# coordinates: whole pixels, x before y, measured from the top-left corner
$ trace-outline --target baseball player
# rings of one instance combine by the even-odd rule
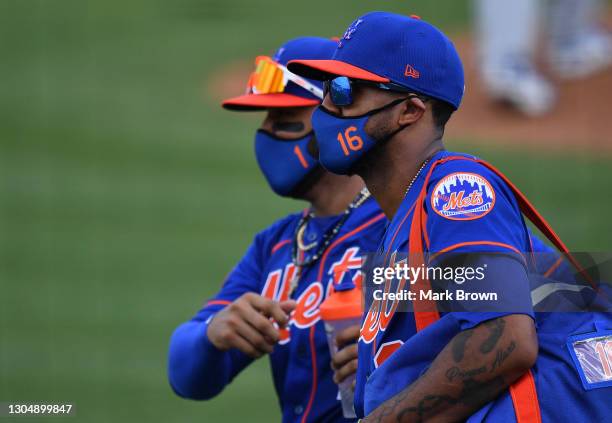
[[[538,70],[535,58],[536,49],[541,47],[538,42],[538,34],[543,27],[547,29],[546,57],[554,74],[563,79],[574,79],[588,76],[609,67],[612,62],[612,37],[598,22],[602,15],[604,3],[600,0],[514,0],[510,2],[499,2],[487,0],[474,0],[476,31],[476,46],[478,50],[478,62],[483,84],[492,98],[506,101],[528,116],[536,116],[549,112],[556,102],[557,92],[552,82]],[[518,30],[516,22],[521,22]]]
[[[485,280],[462,285],[473,293],[494,293],[497,299],[491,309],[439,310],[445,302],[432,299],[432,278],[420,274],[407,281],[408,277],[388,277],[382,286],[385,298],[366,297],[366,311],[361,329],[355,406],[366,422],[461,421],[480,422],[609,421],[611,402],[610,348],[612,344],[612,320],[607,313],[555,313],[537,317],[533,311],[530,282],[528,277],[529,253],[535,250],[523,216],[528,216],[559,250],[568,253],[564,244],[519,190],[491,165],[471,155],[445,151],[442,139],[445,124],[460,104],[465,89],[462,63],[451,41],[435,27],[417,18],[376,11],[356,19],[342,36],[332,60],[299,60],[288,63],[289,70],[305,77],[326,80],[326,97],[312,117],[322,165],[333,173],[361,175],[390,222],[378,250],[386,270],[407,261],[413,270],[424,266],[428,259],[440,264],[459,253],[471,253],[474,266],[486,266]],[[401,294],[404,286],[415,297],[408,297],[409,312],[401,312],[401,300],[386,294]],[[579,264],[569,254],[568,259],[582,272]]]
[[[344,330],[335,338],[340,350],[332,359],[318,307],[331,291],[353,289],[359,284],[362,254],[374,249],[384,230],[386,219],[358,176],[351,177],[335,175],[324,170],[318,164],[317,144],[313,135],[310,119],[313,110],[323,99],[322,83],[300,77],[289,72],[284,65],[291,59],[329,59],[337,46],[334,40],[304,36],[283,44],[273,57],[261,56],[256,59],[256,69],[249,78],[248,94],[223,101],[223,107],[230,110],[257,110],[268,111],[254,140],[257,161],[272,190],[280,195],[308,201],[311,207],[281,219],[256,235],[252,244],[225,281],[219,292],[190,320],[177,328],[171,338],[168,370],[171,386],[179,396],[195,399],[209,399],[215,397],[248,365],[263,355],[269,355],[276,391],[282,408],[282,422],[346,422],[355,420],[344,418],[338,397],[338,383],[355,373],[357,365],[357,343],[359,324]]]

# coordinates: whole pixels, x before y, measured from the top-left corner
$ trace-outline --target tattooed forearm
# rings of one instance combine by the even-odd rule
[[[368,422],[416,422],[434,420],[439,421],[463,421],[482,406],[497,397],[515,380],[531,367],[537,357],[537,339],[531,317],[519,315],[512,315],[489,321],[456,335],[437,356],[425,372],[413,383],[408,388],[382,404],[363,421]]]
[[[490,372],[492,372],[499,368],[502,364],[512,353],[516,349],[516,345],[515,341],[511,341],[507,348],[503,349],[499,349],[496,354],[496,356],[491,366]]]
[[[401,421],[399,417],[393,418],[396,413],[396,408],[407,399],[409,395],[415,388],[418,385],[420,378],[407,388],[396,395],[379,407],[363,421],[370,423],[379,423],[389,421]],[[387,420],[387,418],[391,418],[393,420]]]
[[[403,417],[411,413],[416,414],[416,418],[421,422],[423,415],[427,412],[433,411],[438,407],[445,404],[462,404],[470,406],[479,405],[488,398],[493,393],[500,392],[507,386],[502,376],[498,376],[485,380],[477,380],[475,377],[499,368],[503,362],[516,349],[516,345],[513,340],[507,348],[498,350],[494,360],[490,366],[486,365],[472,369],[464,370],[456,366],[449,368],[446,372],[446,377],[449,382],[456,380],[460,380],[462,384],[462,389],[458,396],[454,398],[448,395],[437,395],[433,394],[424,396],[415,407],[407,407],[401,410],[397,418],[399,423]]]
[[[480,353],[486,354],[492,351],[503,334],[506,323],[503,318],[499,318],[485,322],[483,326],[489,329],[490,333],[489,337],[481,344],[480,349]]]
[[[460,403],[472,407],[479,406],[487,402],[490,398],[495,397],[507,386],[506,382],[502,376],[497,376],[493,378],[483,381],[479,381],[473,378],[470,378],[463,381],[463,388],[458,398]]]
[[[444,395],[427,395],[414,407],[408,407],[400,410],[396,418],[397,423],[409,420],[404,420],[405,417],[414,417],[410,421],[422,422],[425,414],[436,409],[443,404],[454,404],[458,401],[452,397]]]
[[[481,405],[493,395],[499,394],[507,385],[500,375],[489,380],[483,381],[478,381],[473,378],[468,378],[463,381],[463,388],[457,397],[442,394],[438,395],[434,394],[426,395],[418,402],[416,406],[405,407],[398,412],[395,419],[399,423],[406,421],[411,421],[422,422],[429,412],[433,412],[443,406],[460,404],[472,407]]]
[[[499,339],[503,336],[505,325],[505,321],[502,317],[501,318],[486,322],[482,325],[489,330],[489,335],[482,343],[479,349],[481,353],[486,354],[492,351],[498,343]],[[452,341],[452,353],[454,361],[458,363],[463,360],[468,341],[472,336],[475,330],[471,329],[459,333]]]
[[[494,359],[489,367],[487,364],[473,369],[464,370],[457,366],[450,367],[446,372],[446,377],[450,382],[457,378],[461,379],[465,379],[479,375],[487,372],[491,373],[498,369],[503,363],[512,353],[516,348],[516,342],[512,340],[506,348],[501,348],[497,350]]]
[[[473,369],[467,370],[465,371],[456,366],[453,366],[446,371],[446,378],[451,382],[457,378],[461,379],[465,379],[467,378],[476,376],[483,373],[487,372],[487,366],[483,366]]]
[[[458,334],[453,341],[452,346],[452,351],[454,362],[458,363],[463,360],[467,342],[472,335],[474,330],[467,330]]]

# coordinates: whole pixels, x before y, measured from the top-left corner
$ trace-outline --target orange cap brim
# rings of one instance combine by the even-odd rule
[[[378,82],[391,82],[388,78],[383,77],[363,69],[345,62],[336,60],[293,60],[288,63],[288,69],[292,72],[303,77],[318,80],[325,80],[337,76],[345,76],[350,78]]]
[[[274,93],[272,94],[248,94],[224,100],[222,103],[222,107],[229,110],[239,111],[260,110],[270,108],[299,107],[315,106],[320,104],[320,100],[307,98],[285,93]]]

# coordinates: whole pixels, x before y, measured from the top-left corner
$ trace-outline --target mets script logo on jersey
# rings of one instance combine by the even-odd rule
[[[369,344],[376,340],[378,334],[385,331],[389,325],[398,307],[400,300],[389,300],[389,295],[384,295],[382,300],[372,299],[372,303],[370,304],[361,328],[359,341]],[[393,340],[377,345],[376,353],[373,360],[375,367],[378,367],[396,351],[404,342],[400,340]],[[394,292],[399,294],[406,286],[406,279],[398,280],[386,279],[382,289],[385,294]],[[402,265],[406,263],[405,258],[396,262],[397,251],[390,256],[388,267],[392,268],[396,265]]]
[[[338,48],[340,48],[343,46],[343,42],[346,41],[350,40],[353,34],[357,29],[357,28],[363,21],[363,19],[357,19],[349,26],[343,35],[338,44]]]
[[[492,186],[485,178],[478,174],[463,172],[458,172],[446,176],[434,187],[431,199],[431,205],[437,214],[445,218],[452,220],[470,220],[482,217],[491,211],[495,202],[495,193]]]
[[[389,295],[384,295],[382,300],[372,299],[362,325],[360,332],[360,340],[368,344],[375,340],[379,332],[384,332],[388,326],[399,304],[399,300],[389,300]],[[391,279],[385,279],[384,283],[381,287],[383,292],[386,294],[393,292],[401,292],[407,284],[405,279],[398,281]],[[397,251],[390,256],[388,267],[392,268],[397,265],[402,265],[406,263],[406,259],[401,260],[396,263],[396,259]]]
[[[311,327],[320,320],[320,312],[319,307],[321,303],[330,293],[334,285],[340,283],[346,277],[351,277],[356,285],[361,283],[360,278],[362,278],[361,265],[362,261],[358,255],[359,247],[353,247],[346,250],[341,258],[330,266],[327,275],[328,280],[326,290],[320,281],[311,282],[296,300],[296,307],[292,313],[289,325],[302,329]],[[284,301],[289,299],[289,293],[291,282],[297,275],[297,269],[294,264],[290,263],[283,268],[274,270],[269,273],[262,291],[262,296],[277,301]],[[286,329],[281,329],[279,344],[285,344],[290,341],[290,331]]]

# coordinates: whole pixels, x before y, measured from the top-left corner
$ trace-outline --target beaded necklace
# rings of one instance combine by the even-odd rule
[[[300,254],[313,248],[318,244],[316,241],[307,245],[303,243],[303,235],[308,222],[314,217],[314,213],[310,212],[304,215],[299,221],[294,234],[292,248],[292,262],[296,267],[296,271],[290,285],[289,295],[291,295],[296,288],[303,268],[311,265],[319,259],[343,226],[353,211],[362,205],[371,195],[367,188],[363,188],[354,200],[347,206],[338,222],[334,226],[331,230],[329,230],[323,235],[322,240],[316,252],[307,258],[300,261],[299,258]]]

